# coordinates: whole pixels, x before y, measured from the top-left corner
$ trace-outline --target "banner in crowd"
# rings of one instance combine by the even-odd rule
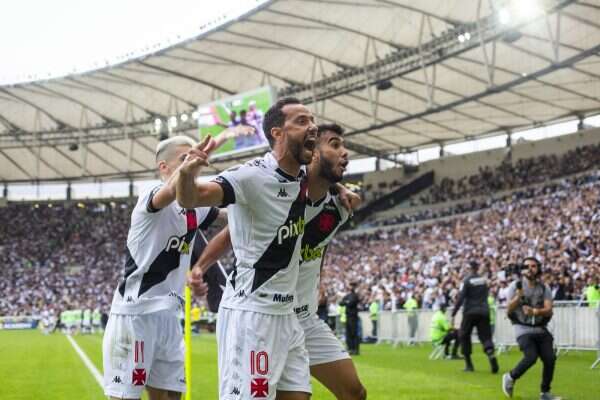
[[[0,317],[0,330],[7,330],[30,329],[36,329],[38,325],[39,320],[33,317],[29,316],[20,316],[16,317]]]
[[[242,125],[254,128],[253,133],[241,134],[231,138],[212,154],[232,154],[236,152],[269,147],[263,131],[262,124],[265,113],[274,102],[276,96],[275,91],[270,85],[253,90],[218,100],[198,107],[198,115],[197,119],[199,128],[200,140],[209,134],[215,137],[226,129]]]

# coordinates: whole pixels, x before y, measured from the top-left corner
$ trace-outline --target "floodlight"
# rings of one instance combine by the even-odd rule
[[[536,0],[520,0],[515,3],[516,10],[520,18],[530,18],[536,15],[540,12],[540,6]]]
[[[501,24],[505,25],[509,24],[511,20],[511,16],[509,11],[505,8],[503,8],[499,10],[498,15],[498,19]]]

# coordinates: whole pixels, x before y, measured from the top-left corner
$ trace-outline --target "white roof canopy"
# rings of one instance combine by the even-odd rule
[[[389,158],[394,154],[430,144],[441,144],[593,113],[600,109],[600,5],[593,1],[538,0],[541,12],[520,17],[518,8],[491,8],[488,0],[433,0],[417,2],[406,0],[283,0],[270,2],[245,16],[197,38],[140,59],[131,60],[117,66],[62,78],[0,87],[0,182],[153,176],[156,138],[153,120],[192,112],[197,105],[267,84],[277,87],[280,96],[293,95],[310,104],[320,121],[334,121],[348,129],[347,143],[355,157],[365,155]],[[191,123],[178,125],[176,131],[196,136],[197,128]],[[212,163],[216,171],[225,168],[239,159],[229,159]]]

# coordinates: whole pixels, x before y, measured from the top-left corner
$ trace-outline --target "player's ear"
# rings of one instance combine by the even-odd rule
[[[271,135],[275,141],[281,141],[283,137],[283,129],[280,127],[275,127],[271,128]]]
[[[157,162],[157,166],[161,174],[167,172],[168,168],[168,166],[165,160],[161,160]]]
[[[316,150],[319,150],[317,149],[316,148],[314,152],[313,150],[312,161],[313,162],[318,163],[318,162],[320,158],[320,152]]]

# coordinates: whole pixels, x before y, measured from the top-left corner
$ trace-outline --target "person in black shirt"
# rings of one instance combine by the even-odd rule
[[[358,335],[359,326],[358,321],[358,307],[360,300],[356,292],[357,283],[353,281],[350,285],[351,292],[343,298],[340,304],[345,306],[346,318],[346,341],[349,355],[359,355],[359,349],[360,339]]]
[[[487,279],[478,275],[479,264],[472,260],[469,264],[469,273],[463,282],[456,304],[452,312],[452,325],[454,325],[454,318],[461,306],[463,307],[463,316],[459,334],[461,339],[462,349],[465,361],[465,367],[464,371],[469,372],[474,371],[471,355],[472,351],[471,335],[474,327],[477,327],[478,337],[489,360],[492,373],[497,373],[499,368],[492,339],[488,301],[488,290]]]

